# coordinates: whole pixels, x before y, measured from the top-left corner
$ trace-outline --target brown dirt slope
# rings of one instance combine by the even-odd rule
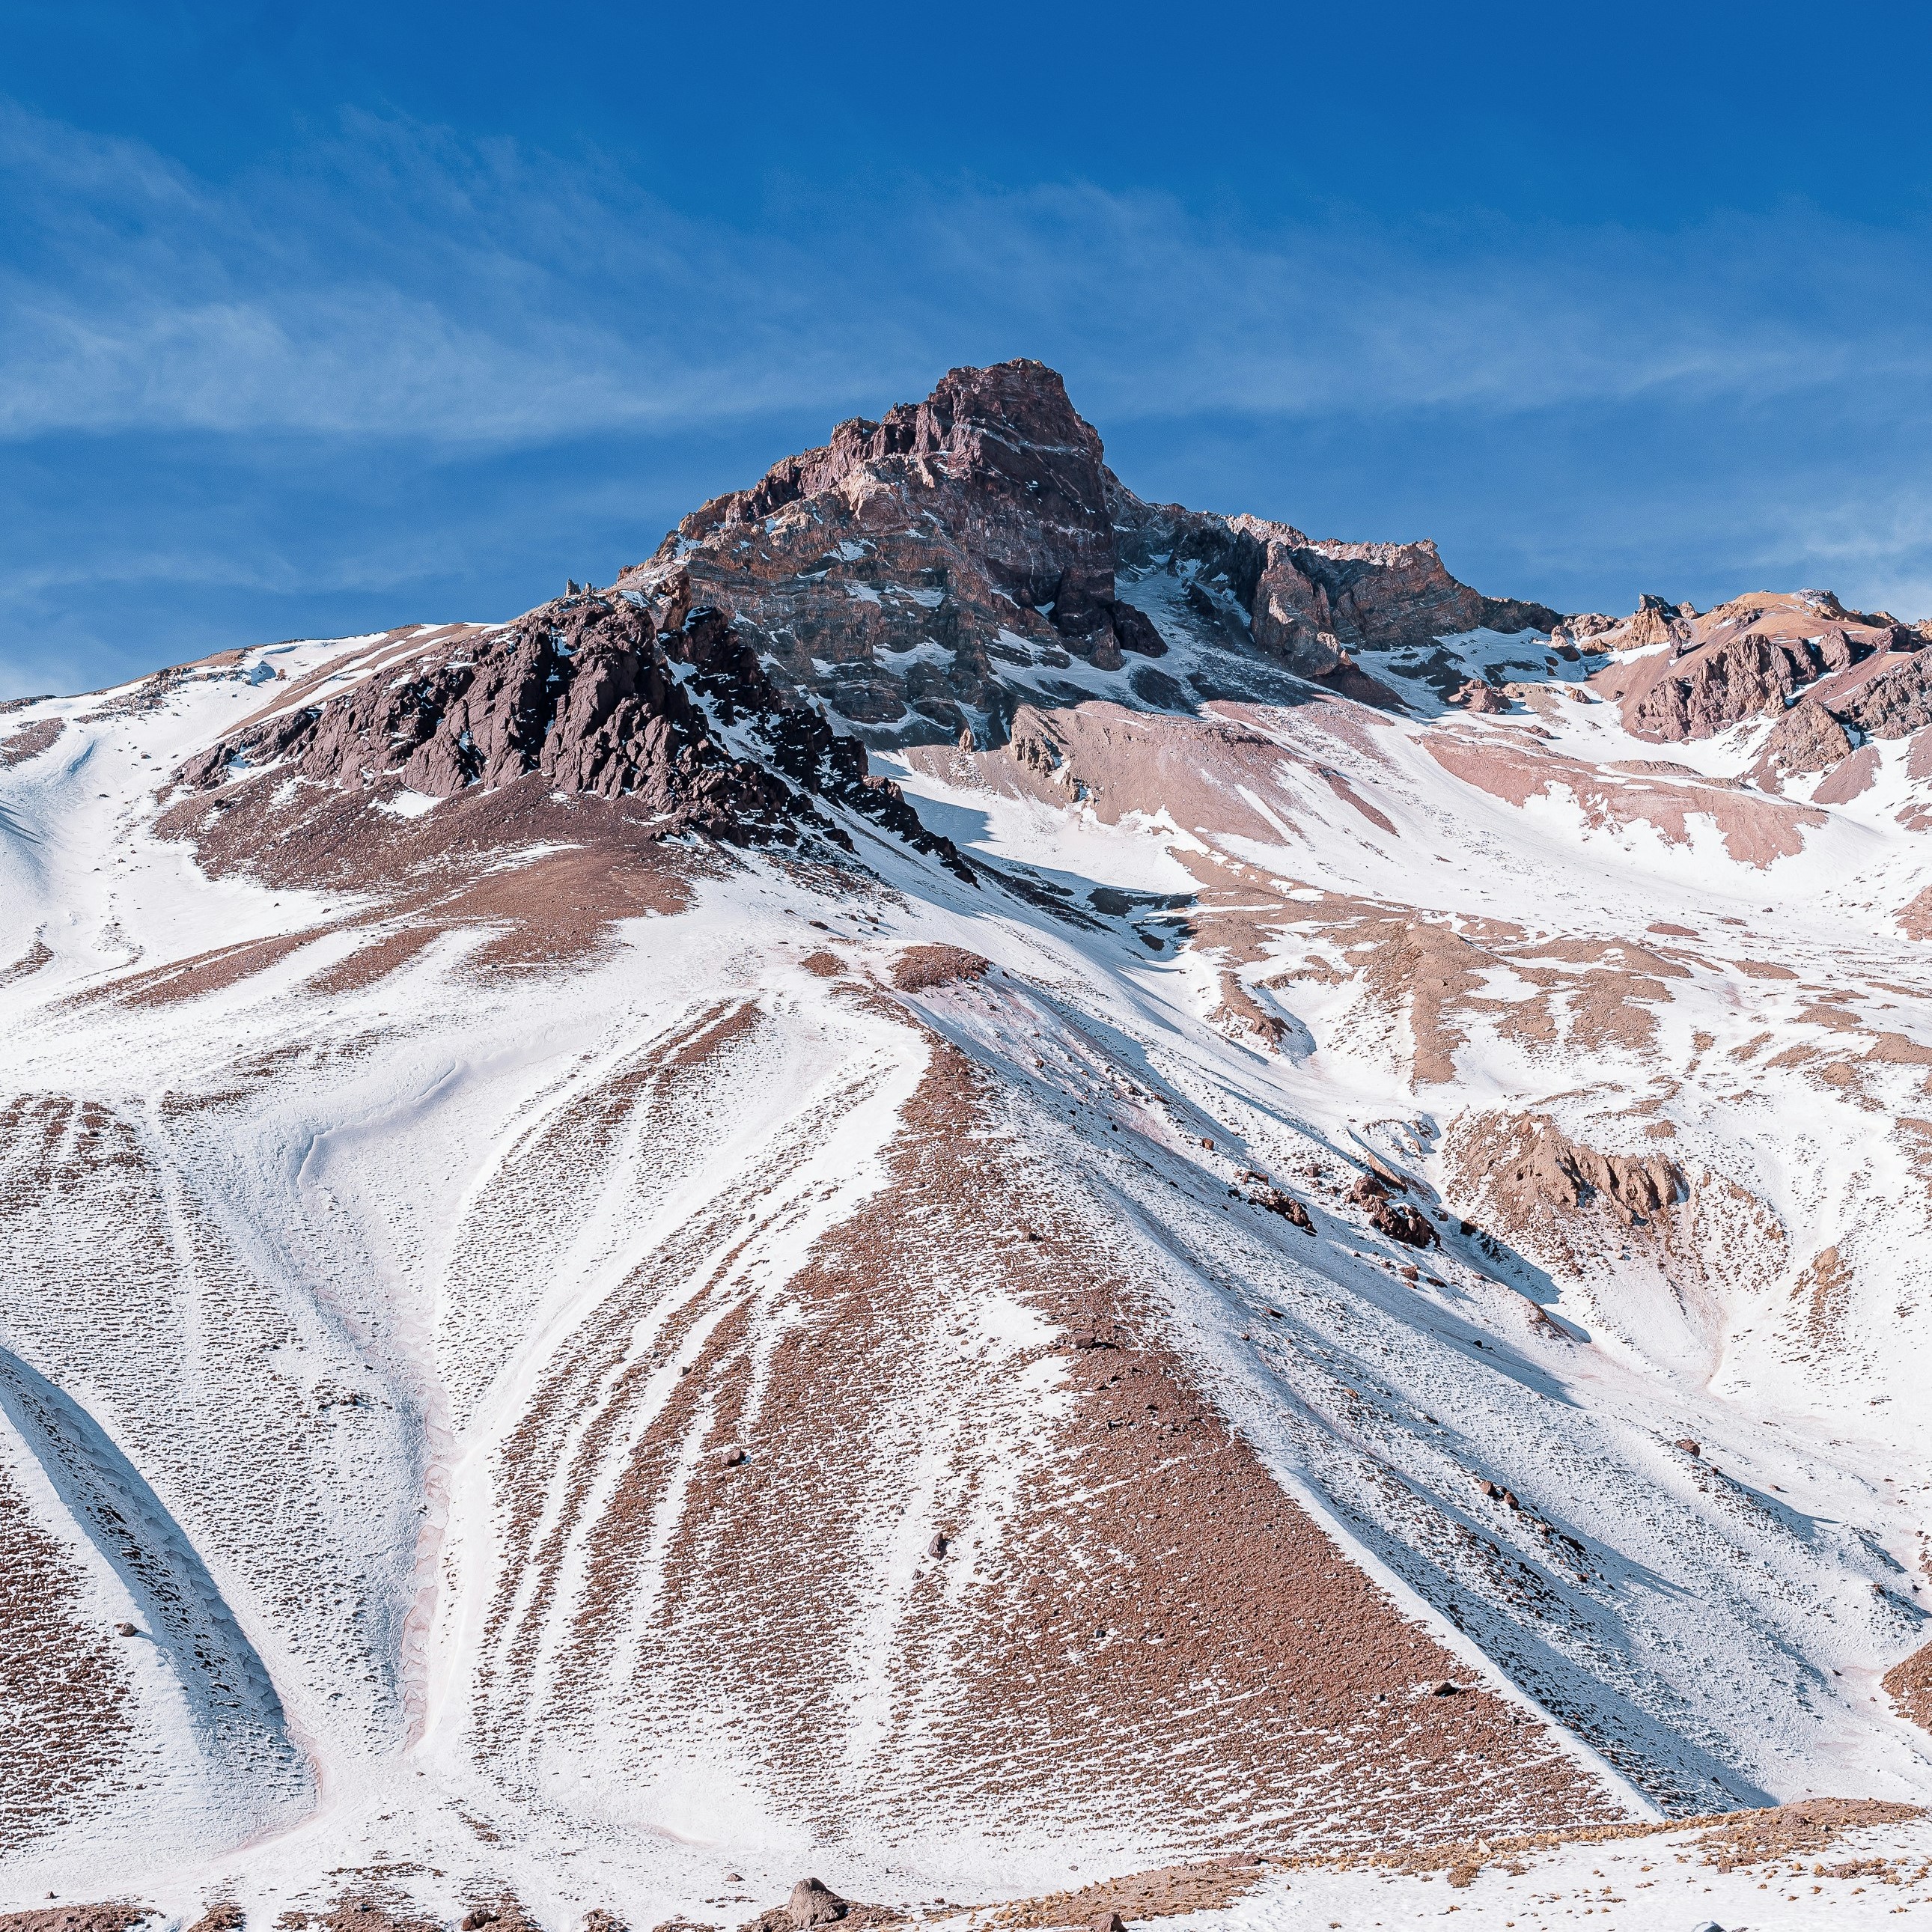
[[[506,1565],[478,1690],[481,1748],[513,1778],[542,1736],[616,1727],[644,1759],[690,1747],[692,1712],[718,1713],[721,1754],[824,1838],[904,1827],[940,1803],[980,1828],[1053,1820],[1192,1856],[1269,1838],[1316,1844],[1520,1831],[1618,1816],[1618,1807],[1518,1705],[1472,1686],[1454,1658],[1400,1612],[1282,1490],[1205,1400],[1112,1241],[1083,1217],[1078,1186],[1026,1156],[970,1062],[937,1044],[871,1205],[816,1243],[802,1270],[764,1292],[732,1277],[730,1252],[776,1178],[770,1166],[658,1252],[559,1362],[500,1464]],[[654,1309],[668,1322],[650,1359],[622,1368],[622,1352]],[[980,1308],[1015,1340],[983,1358],[972,1345]],[[802,1154],[829,1123],[801,1124]],[[667,1383],[669,1353],[693,1350]]]

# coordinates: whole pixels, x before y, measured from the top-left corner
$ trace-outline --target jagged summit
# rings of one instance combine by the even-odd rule
[[[1290,525],[1144,502],[1107,469],[1100,436],[1074,410],[1060,375],[1036,361],[950,370],[924,402],[839,425],[826,447],[784,459],[752,488],[721,496],[684,519],[652,559],[621,576],[620,589],[689,578],[694,595],[729,608],[781,677],[816,698],[876,747],[958,739],[1003,743],[1021,704],[1105,697],[1136,706],[1183,710],[1232,692],[1280,694],[1282,671],[1317,680],[1344,677],[1348,652],[1415,643],[1447,630],[1548,628],[1558,616],[1540,606],[1484,598],[1448,575],[1433,544],[1318,542]]]

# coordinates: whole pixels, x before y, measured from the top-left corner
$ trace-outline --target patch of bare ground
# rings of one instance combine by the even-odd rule
[[[1546,1114],[1512,1114],[1477,1116],[1465,1123],[1457,1150],[1460,1165],[1482,1172],[1493,1200],[1505,1210],[1504,1225],[1520,1229],[1539,1214],[1552,1217],[1600,1203],[1626,1231],[1647,1225],[1688,1192],[1684,1176],[1672,1162],[1661,1155],[1621,1156],[1602,1154],[1573,1142]]]
[[[472,1893],[466,1897],[466,1908],[459,1922],[459,1932],[544,1932],[539,1922],[532,1916],[514,1896],[501,1893],[484,1895]]]
[[[1478,736],[1445,730],[1430,735],[1425,748],[1444,770],[1466,784],[1518,807],[1555,790],[1573,800],[1589,830],[1616,832],[1639,824],[1651,826],[1670,844],[1690,844],[1695,819],[1712,821],[1732,860],[1761,868],[1804,850],[1805,832],[1830,822],[1826,812],[1738,788],[1734,781],[1712,781],[1676,766],[1662,773],[1640,768],[1613,772],[1526,743],[1520,732],[1504,739],[1492,731]]]
[[[959,751],[950,746],[916,746],[906,753],[914,767],[949,782],[1061,806],[1078,802],[1109,825],[1134,812],[1168,812],[1181,826],[1276,844],[1324,793],[1378,831],[1394,835],[1395,823],[1350,777],[1335,768],[1336,741],[1346,742],[1359,764],[1372,766],[1386,762],[1366,732],[1348,730],[1352,706],[1330,700],[1309,707],[1320,720],[1299,724],[1292,734],[1272,728],[1280,715],[1253,706],[1222,704],[1197,716],[1153,716],[1106,701],[1050,711],[1024,704],[1015,712],[1008,745],[998,751]]]
[[[186,1932],[244,1932],[247,1916],[242,1906],[231,1900],[221,1900],[212,1904],[202,1916],[188,1928]]]
[[[322,935],[317,931],[309,930],[220,947],[76,994],[72,1004],[86,1004],[107,998],[132,1006],[162,1006],[223,990],[280,963]]]
[[[658,1249],[559,1358],[498,1465],[505,1564],[474,1692],[484,1755],[514,1766],[536,1738],[622,1735],[644,1760],[691,1750],[693,1712],[728,1714],[715,1748],[777,1809],[832,1837],[893,1828],[944,1804],[982,1829],[1012,1822],[1136,1834],[1183,1858],[1251,1844],[1264,1822],[1303,1843],[1340,1844],[1549,1828],[1616,1816],[1621,1807],[1522,1706],[1480,1686],[1426,1697],[1417,1688],[1457,1676],[1457,1659],[1396,1607],[1286,1493],[1202,1396],[1117,1241],[1084,1210],[1087,1183],[1018,1139],[986,1078],[952,1046],[928,1039],[929,1067],[884,1156],[885,1180],[866,1207],[817,1240],[800,1269],[766,1288],[739,1277],[735,1261],[786,1170],[832,1130],[832,1117],[799,1119],[788,1145]],[[871,1660],[862,1768],[845,1682],[856,1654]],[[981,1369],[969,1343],[980,1310],[1018,1336]]]
[[[134,1694],[131,1681],[109,1630],[83,1613],[81,1580],[62,1546],[34,1520],[24,1495],[0,1466],[0,1852],[20,1849],[80,1808],[122,1774]],[[86,1922],[112,1932],[145,1915],[145,1908],[104,1906],[86,1910],[132,1913],[126,1920]],[[0,1919],[0,1928],[31,1920],[54,1928],[65,1922],[51,1912]]]
[[[1916,940],[1932,940],[1932,887],[1926,887],[1900,908],[1895,916],[1900,930],[1906,938]]]
[[[280,1932],[307,1932],[307,1928],[320,1928],[320,1932],[449,1932],[447,1925],[438,1918],[418,1910],[396,1896],[344,1893],[327,1909],[315,1910],[297,1906],[284,1910],[274,1922]]]
[[[32,944],[20,958],[0,969],[0,987],[32,975],[50,962],[55,956],[40,934],[37,933]]]
[[[1416,1084],[1450,1082],[1473,1026],[1487,1025],[1534,1060],[1568,1061],[1580,1052],[1648,1052],[1656,1042],[1655,1009],[1672,999],[1672,983],[1691,976],[1684,960],[1654,947],[1611,937],[1530,943],[1522,929],[1504,921],[1418,915],[1413,909],[1330,893],[1313,901],[1290,900],[1253,868],[1180,855],[1200,884],[1189,918],[1199,941],[1222,961],[1220,1023],[1274,1046],[1288,1029],[1258,1006],[1238,976],[1238,968],[1267,961],[1274,969],[1256,982],[1292,1002],[1294,985],[1360,983],[1366,996],[1346,1024],[1348,1044],[1384,1052]],[[1492,997],[1485,988],[1497,977],[1528,989],[1516,998]]]
[[[376,811],[363,796],[311,785],[290,798],[267,777],[233,787],[225,806],[194,796],[168,806],[158,822],[160,835],[193,843],[201,868],[217,878],[245,872],[271,886],[376,897],[376,904],[348,923],[376,928],[373,938],[308,981],[304,991],[326,998],[363,988],[406,966],[445,934],[481,928],[488,937],[466,961],[470,970],[541,970],[582,964],[608,947],[620,921],[682,911],[694,879],[718,873],[731,862],[717,847],[669,844],[622,800],[551,796],[536,778],[446,799],[429,817],[408,820]],[[218,951],[100,989],[100,994],[157,1001],[184,999],[232,983],[322,935],[320,928]]]
[[[303,989],[314,998],[330,998],[365,989],[410,965],[452,928],[448,923],[427,916],[414,920],[382,921],[374,934],[341,959],[308,978]]]
[[[1887,1672],[1882,1680],[1883,1687],[1905,1716],[1922,1729],[1932,1732],[1932,1643],[1924,1646]]]
[[[440,1918],[418,1907],[398,1881],[422,1874],[422,1865],[402,1862],[378,1863],[364,1867],[335,1869],[328,1876],[341,1882],[332,1903],[322,1906],[296,1905],[283,1910],[274,1922],[279,1932],[452,1932],[452,1928]],[[470,1932],[500,1922],[504,1932],[538,1932],[537,1924],[512,1898],[494,1895],[487,1905],[472,1900],[461,1923]]]
[[[58,716],[34,721],[0,740],[0,770],[16,766],[50,748],[64,729],[66,719]]]
[[[1802,1272],[1792,1292],[1792,1299],[1802,1304],[1806,1338],[1812,1353],[1822,1356],[1834,1353],[1844,1345],[1843,1322],[1850,1308],[1855,1274],[1834,1244],[1820,1251]]]
[[[1829,1850],[1844,1833],[1870,1827],[1904,1822],[1924,1816],[1924,1808],[1913,1804],[1873,1800],[1821,1798],[1806,1800],[1768,1810],[1730,1815],[1717,1820],[1696,1842],[1710,1862],[1724,1871],[1777,1859],[1814,1856]]]
[[[160,1915],[153,1907],[123,1902],[107,1902],[92,1904],[52,1906],[0,1915],[0,1932],[130,1932],[130,1929]]]
[[[1828,1798],[1805,1800],[1779,1807],[1655,1821],[1610,1823],[1504,1837],[1273,1856],[1270,1862],[1283,1869],[1377,1870],[1408,1874],[1444,1871],[1452,1887],[1465,1888],[1491,1866],[1520,1874],[1525,1858],[1577,1844],[1610,1843],[1699,1832],[1690,1848],[1705,1853],[1704,1862],[1726,1871],[1819,1854],[1832,1848],[1849,1832],[1913,1821],[1924,1815],[1924,1808],[1883,1801]],[[1820,1868],[1818,1875],[1851,1876],[1856,1872]],[[1891,1865],[1895,1862],[1879,1858],[1872,1865]]]
[[[922,944],[904,947],[896,955],[892,967],[892,983],[901,992],[913,993],[961,981],[981,978],[989,969],[989,962],[980,955],[948,944]]]
[[[970,1921],[976,1932],[1036,1932],[1036,1928],[1103,1926],[1114,1913],[1124,1921],[1150,1920],[1224,1908],[1252,1888],[1267,1870],[1262,1860],[1250,1855],[1236,1855],[1226,1858],[1173,1865],[1096,1882],[1078,1888],[979,1910]]]

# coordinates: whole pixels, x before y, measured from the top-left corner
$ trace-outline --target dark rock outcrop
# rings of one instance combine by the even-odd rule
[[[1867,737],[1889,739],[1908,736],[1932,722],[1932,654],[1918,650],[1916,633],[1906,632],[1912,646],[1910,653],[1881,667],[1874,676],[1839,698],[1832,707],[1841,719]]]
[[[721,496],[684,519],[651,560],[622,574],[617,587],[655,599],[681,573],[695,599],[728,610],[784,684],[813,695],[873,745],[1004,741],[1015,710],[1026,700],[1076,701],[1093,687],[1083,673],[1120,674],[1127,656],[1160,657],[1170,645],[1151,616],[1121,595],[1121,578],[1164,572],[1201,637],[1304,678],[1347,679],[1350,650],[1384,650],[1485,625],[1508,631],[1554,625],[1558,614],[1541,606],[1485,598],[1449,576],[1433,544],[1318,542],[1288,525],[1143,502],[1106,468],[1100,436],[1074,410],[1059,376],[1036,362],[950,370],[925,401],[840,424],[826,446],[783,460],[752,488]],[[1194,700],[1181,683],[1143,667],[1108,694],[1156,709],[1185,708]]]
[[[1190,602],[1202,616],[1238,610],[1254,647],[1303,676],[1318,678],[1337,670],[1348,650],[1378,652],[1427,645],[1438,638],[1483,627],[1512,633],[1528,628],[1547,630],[1562,621],[1558,614],[1540,604],[1485,597],[1449,574],[1433,542],[1352,543],[1312,538],[1292,526],[1246,515],[1225,518],[1142,501],[1114,481],[1114,519],[1120,537],[1122,562],[1143,568],[1156,565],[1190,578]]]
[[[1782,708],[1820,680],[1840,680],[1877,654],[1914,648],[1921,640],[1886,615],[1847,612],[1830,592],[1811,590],[1788,593],[1750,592],[1701,615],[1648,596],[1632,619],[1592,640],[1598,648],[1622,651],[1655,647],[1657,652],[1619,682],[1624,722],[1634,734],[1656,741],[1675,742],[1712,736],[1749,718]],[[1909,676],[1888,687],[1876,706],[1894,706],[1902,718],[1912,710]],[[1846,716],[1844,705],[1827,700],[1830,710]]]
[[[340,789],[372,790],[381,800],[405,790],[438,799],[539,776],[554,792],[628,800],[668,836],[694,830],[730,843],[790,842],[806,825],[849,848],[850,836],[824,817],[812,800],[836,801],[970,877],[950,842],[927,832],[896,785],[868,776],[866,750],[806,704],[775,689],[749,644],[716,608],[691,608],[688,583],[674,582],[652,612],[626,598],[582,594],[537,608],[512,626],[393,658],[337,695],[278,712],[224,739],[181,768],[180,783],[201,790],[241,782],[266,767]]]
[[[1785,778],[1826,772],[1852,750],[1854,742],[1840,721],[1820,704],[1807,698],[1786,711],[1766,740],[1758,760],[1749,774],[1750,782],[1769,791],[1780,791]]]
[[[1682,658],[1625,710],[1630,729],[1637,736],[1668,742],[1708,736],[1743,719],[1782,705],[1802,687],[1815,680],[1826,668],[1804,640],[1787,640],[1753,631],[1696,648]]]
[[[925,402],[839,424],[827,446],[782,460],[752,488],[721,496],[686,518],[652,559],[619,579],[652,596],[669,574],[685,572],[695,597],[728,608],[782,676],[882,742],[934,742],[971,728],[982,742],[999,742],[1012,704],[997,674],[1000,663],[1064,669],[1078,658],[1102,670],[1120,670],[1124,652],[1158,656],[1166,647],[1150,620],[1116,596],[1114,545],[1099,436],[1073,410],[1059,376],[1035,362],[950,371]]]
[[[1250,1198],[1255,1204],[1280,1216],[1304,1232],[1312,1234],[1316,1231],[1314,1223],[1306,1208],[1298,1198],[1274,1185],[1264,1183],[1257,1186]]]
[[[1376,1201],[1370,1207],[1368,1217],[1372,1226],[1390,1238],[1413,1248],[1424,1249],[1439,1244],[1438,1232],[1424,1214],[1408,1203],[1382,1200]]]
[[[1450,704],[1473,713],[1484,715],[1502,715],[1510,710],[1509,699],[1483,679],[1467,679],[1450,695]]]
[[[1424,1249],[1439,1244],[1439,1236],[1426,1215],[1408,1203],[1390,1199],[1388,1184],[1376,1172],[1360,1174],[1350,1190],[1348,1199],[1366,1209],[1370,1226],[1390,1238],[1413,1248]],[[1395,1184],[1400,1191],[1403,1184],[1397,1180]]]

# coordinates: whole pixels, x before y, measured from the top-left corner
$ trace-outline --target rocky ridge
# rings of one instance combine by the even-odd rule
[[[689,580],[674,572],[650,609],[642,599],[576,592],[497,630],[462,630],[414,653],[392,653],[343,692],[270,710],[181,766],[179,782],[191,792],[239,790],[274,773],[392,801],[403,794],[434,800],[537,780],[555,794],[628,800],[665,838],[695,831],[731,844],[790,843],[809,830],[850,850],[850,836],[819,809],[819,800],[848,808],[970,878],[950,842],[927,832],[895,784],[868,774],[863,746],[833,731],[819,711],[776,689],[741,636],[716,607],[691,608]]]
[[[1703,613],[1648,595],[1630,618],[1617,622],[1594,614],[1565,620],[1552,634],[1556,641],[1582,646],[1590,654],[1644,652],[1594,680],[1619,702],[1627,728],[1636,736],[1667,743],[1709,737],[1760,715],[1789,712],[1766,745],[1757,777],[1775,790],[1782,776],[1821,770],[1852,746],[1843,728],[1868,736],[1904,737],[1932,720],[1932,660],[1919,658],[1932,627],[1905,626],[1888,614],[1848,611],[1831,591],[1804,590],[1789,593],[1748,592]]]
[[[816,698],[877,748],[946,741],[970,731],[976,742],[1004,743],[1016,708],[1030,697],[1074,701],[1096,688],[1085,674],[1123,674],[1113,694],[1171,707],[1213,694],[1129,666],[1166,655],[1162,631],[1122,590],[1150,578],[1179,596],[1225,650],[1311,680],[1334,680],[1356,650],[1384,650],[1476,626],[1548,628],[1558,615],[1540,605],[1485,598],[1449,575],[1434,544],[1318,542],[1287,524],[1144,502],[1107,469],[1100,436],[1075,411],[1057,373],[1024,360],[950,371],[924,402],[839,424],[826,447],[784,459],[754,487],[718,497],[684,519],[652,559],[621,574],[616,587],[656,596],[682,572],[698,596],[728,610],[780,679]]]

